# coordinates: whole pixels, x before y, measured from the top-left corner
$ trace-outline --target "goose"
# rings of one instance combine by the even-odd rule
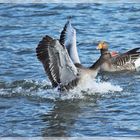
[[[139,69],[140,65],[140,52],[137,52],[140,48],[135,48],[126,52],[122,54],[119,53],[115,51],[111,52],[108,51],[108,46],[106,42],[105,41],[101,41],[97,48],[98,49],[101,51],[101,57],[99,59],[103,60],[104,62],[103,64],[103,61],[100,70],[101,71],[113,72],[120,71],[134,71],[138,69]],[[66,48],[70,57],[75,65],[80,65],[81,63],[78,54],[76,42],[76,31],[72,25],[71,22],[71,18],[69,18],[64,27],[61,33],[60,37],[60,41],[63,46],[64,44]],[[102,54],[104,54],[105,52],[106,56]],[[109,57],[108,60],[107,59],[107,57]],[[105,56],[106,58],[104,58]]]
[[[63,43],[62,38],[59,40],[53,38],[47,35],[39,42],[39,43],[36,49],[36,53],[37,57],[41,62],[43,65],[45,71],[48,76],[48,77],[51,82],[53,87],[59,87],[57,88],[61,91],[68,91],[71,89],[72,89],[77,86],[81,86],[85,85],[90,78],[92,79],[96,77],[100,68],[100,66],[103,61],[100,60],[102,59],[98,59],[94,64],[89,67],[85,67],[79,63],[76,66],[75,64],[72,60],[67,50],[67,49]],[[77,61],[75,62],[79,62],[81,61]]]
[[[137,71],[135,70],[139,69],[140,65],[140,52],[138,51],[140,48],[135,48],[128,51],[124,53],[120,54],[116,52],[111,53],[108,49],[108,45],[105,41],[101,41],[98,46],[97,49],[99,49],[101,54],[102,60],[100,61],[104,61],[101,65],[100,71],[112,72],[123,71]]]

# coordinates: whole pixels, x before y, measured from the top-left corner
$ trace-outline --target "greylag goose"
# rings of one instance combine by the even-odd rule
[[[47,35],[40,41],[36,49],[37,58],[40,60],[43,65],[46,72],[51,82],[53,87],[60,87],[58,88],[62,91],[67,91],[70,89],[72,89],[77,86],[83,86],[89,79],[90,77],[91,79],[95,78],[100,68],[100,66],[103,61],[99,61],[101,60],[99,58],[92,66],[87,68],[81,65],[82,64],[77,65],[76,66],[70,57],[66,48],[64,44],[63,45],[61,40],[54,39]]]
[[[101,53],[102,61],[104,61],[101,65],[101,69],[99,70],[104,71],[110,72],[123,71],[133,71],[137,70],[140,66],[140,52],[138,51],[140,48],[135,48],[131,50],[130,50],[127,52],[121,54],[117,53],[116,52],[112,54],[113,53],[110,53],[108,49],[108,45],[107,43],[103,41],[104,42],[100,42],[97,48],[98,49],[99,49]]]

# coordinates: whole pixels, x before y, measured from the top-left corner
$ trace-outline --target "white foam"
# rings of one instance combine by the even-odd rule
[[[87,84],[87,81],[86,84],[83,86],[82,87],[80,86],[77,87],[72,90],[71,90],[67,93],[63,94],[61,97],[61,99],[82,99],[86,97],[84,96],[91,95],[98,95],[96,94],[102,95],[108,93],[110,94],[111,93],[121,92],[123,90],[120,86],[111,84],[110,82],[101,82],[100,80],[98,81],[93,80],[89,80]]]
[[[99,80],[101,79],[96,80],[96,81],[91,79],[91,80],[88,81],[84,87],[85,88],[81,87],[86,90],[86,89],[90,89],[90,91],[98,93],[104,93],[111,92],[120,91],[118,92],[122,91],[122,88],[120,86],[111,84],[110,82],[106,82]]]
[[[11,97],[16,95],[19,96],[30,97],[28,96],[35,98],[47,99],[52,100],[60,100],[79,99],[83,99],[88,95],[93,95],[97,94],[102,95],[106,93],[113,93],[120,92],[123,90],[120,86],[111,84],[112,83],[106,82],[101,82],[100,80],[96,81],[94,80],[90,80],[83,86],[79,86],[68,92],[59,92],[57,88],[53,89],[50,86],[49,88],[47,87],[51,85],[50,84],[50,82],[46,81],[47,80],[40,82],[41,81],[24,80],[21,86],[17,85],[17,87],[11,88],[10,87],[6,89],[0,89],[0,95],[6,96],[10,96]],[[25,87],[25,83],[27,82],[30,86],[29,87]],[[12,82],[11,85],[13,84]]]

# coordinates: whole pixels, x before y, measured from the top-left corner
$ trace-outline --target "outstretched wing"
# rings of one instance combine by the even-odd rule
[[[59,85],[62,87],[67,88],[65,89],[71,88],[74,86],[76,86],[76,84],[78,80],[78,71],[77,69],[71,60],[65,47],[59,43],[59,41],[48,36],[45,36],[40,42],[36,49],[37,56],[38,58],[42,63],[46,72],[47,73],[50,80],[51,81],[53,86],[55,87]],[[71,84],[72,82],[72,86]],[[71,85],[72,87],[70,87]]]
[[[60,35],[60,39],[59,39],[61,44],[64,45],[68,50],[70,44],[71,45],[72,45],[72,41],[74,33],[75,32],[76,34],[76,30],[71,26],[71,23],[70,18],[66,23]]]
[[[65,46],[71,59],[72,59],[73,63],[79,63],[80,65],[80,60],[78,54],[76,43],[76,31],[71,24],[70,18],[66,23],[62,31],[60,36],[60,40],[59,40],[62,45]]]

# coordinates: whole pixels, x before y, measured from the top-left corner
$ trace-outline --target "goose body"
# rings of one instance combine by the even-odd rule
[[[140,49],[140,48],[135,48],[124,53],[115,55],[116,56],[112,56],[110,52],[108,50],[108,46],[106,42],[102,42],[98,45],[98,49],[100,49],[102,60],[100,61],[104,61],[101,65],[101,69],[99,70],[109,72],[126,71],[136,71],[140,66],[140,52],[137,51]]]
[[[36,49],[37,58],[40,60],[43,65],[46,72],[54,88],[55,87],[60,86],[60,90],[64,90],[65,91],[71,89],[72,89],[77,86],[83,86],[89,79],[90,78],[95,78],[100,68],[99,62],[100,64],[100,59],[94,64],[91,67],[87,68],[81,65],[82,64],[75,65],[71,58],[70,57],[67,50],[65,46],[61,44],[59,40],[54,39],[49,36],[45,36],[39,43]]]

